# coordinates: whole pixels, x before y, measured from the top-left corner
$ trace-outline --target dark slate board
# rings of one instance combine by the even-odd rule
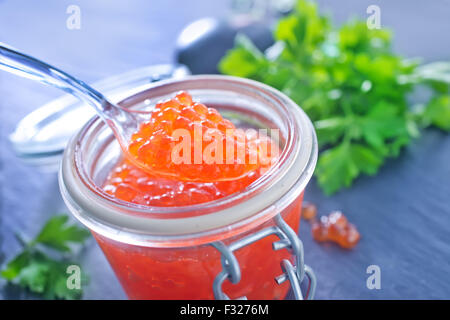
[[[345,251],[333,245],[319,245],[312,240],[308,223],[303,221],[299,232],[304,243],[307,263],[315,269],[318,278],[317,299],[450,298],[450,164],[450,136],[436,130],[428,130],[397,159],[390,160],[375,178],[366,177],[359,179],[353,187],[332,197],[324,197],[313,179],[307,189],[306,198],[318,205],[321,214],[339,208],[357,225],[362,235],[361,241],[355,250]],[[185,25],[194,20],[206,16],[225,16],[229,1],[194,0],[189,2],[189,10],[182,8],[179,1],[144,1],[104,3],[82,0],[77,1],[82,11],[82,29],[75,32],[65,29],[66,9],[73,1],[64,0],[43,5],[31,4],[24,6],[14,0],[0,0],[0,40],[48,61],[90,82],[140,66],[172,61],[176,37]],[[12,233],[17,230],[30,236],[35,234],[44,220],[56,212],[67,212],[59,193],[56,174],[52,172],[41,172],[16,160],[6,138],[21,118],[38,106],[60,95],[58,91],[0,72],[0,114],[2,121],[0,127],[0,245],[1,251],[0,262],[4,262],[18,252],[19,246]],[[391,26],[396,32],[395,49],[406,56],[423,56],[426,61],[449,59],[450,43],[445,38],[450,32],[448,1],[443,0],[430,2],[390,1],[377,1],[382,11],[382,25]],[[96,243],[92,241],[80,255],[83,267],[90,275],[91,281],[85,292],[86,299],[122,299],[126,297]],[[339,23],[353,15],[365,16],[366,7],[374,1],[351,0],[335,2],[321,0],[323,10],[331,11]],[[366,286],[366,267],[373,264],[381,267],[381,290],[368,290]],[[20,291],[0,281],[0,298],[30,298]]]

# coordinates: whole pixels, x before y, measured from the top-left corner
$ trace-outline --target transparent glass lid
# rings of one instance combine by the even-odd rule
[[[26,116],[19,122],[15,130],[9,137],[16,155],[27,163],[50,170],[58,168],[60,159],[68,141],[95,113],[93,109],[77,99],[69,95],[65,95],[57,99],[52,100]],[[91,85],[104,94],[113,102],[117,102],[160,80],[172,78],[180,78],[190,74],[189,70],[184,66],[180,65],[163,64],[144,67],[104,79]]]

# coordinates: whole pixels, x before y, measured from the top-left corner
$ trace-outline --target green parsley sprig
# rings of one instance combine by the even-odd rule
[[[79,299],[82,295],[82,289],[70,289],[67,285],[67,280],[70,275],[67,272],[67,268],[71,265],[79,265],[71,260],[66,256],[72,253],[71,244],[81,244],[89,237],[90,233],[86,230],[73,225],[68,224],[68,217],[64,215],[59,215],[49,219],[38,235],[32,240],[28,242],[24,241],[19,235],[18,238],[24,247],[22,252],[12,259],[0,273],[0,276],[9,282],[29,290],[30,292],[40,294],[46,299]],[[48,253],[48,248],[58,253],[58,257],[51,257]],[[82,273],[81,283],[87,283],[87,277]]]
[[[295,9],[290,15],[280,19],[274,31],[275,44],[265,52],[260,52],[248,38],[242,35],[236,37],[235,47],[227,53],[219,63],[219,70],[226,74],[254,79],[275,87],[285,93],[303,108],[313,122],[318,136],[320,154],[316,172],[319,184],[326,194],[332,194],[344,187],[349,187],[360,174],[375,175],[380,167],[388,158],[397,156],[402,148],[419,135],[419,129],[433,125],[443,130],[450,131],[450,63],[442,62],[419,66],[417,61],[405,59],[393,53],[391,46],[391,33],[384,29],[369,29],[364,21],[353,20],[338,28],[333,27],[330,18],[320,14],[315,2],[299,0]],[[410,106],[408,97],[418,85],[429,87],[432,92],[430,100],[422,105]]]

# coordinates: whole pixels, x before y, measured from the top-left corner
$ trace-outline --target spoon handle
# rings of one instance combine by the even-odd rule
[[[30,79],[35,80],[48,85],[56,87],[65,91],[88,103],[95,108],[97,112],[108,124],[115,133],[124,136],[124,131],[129,128],[131,123],[136,121],[129,113],[109,102],[102,94],[85,83],[62,71],[44,62],[15,50],[5,45],[0,42],[0,69]]]

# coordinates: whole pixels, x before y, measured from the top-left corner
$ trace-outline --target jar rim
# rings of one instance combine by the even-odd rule
[[[227,238],[246,231],[266,221],[278,213],[302,192],[312,175],[317,159],[317,142],[313,127],[308,117],[292,100],[278,90],[256,81],[240,78],[221,75],[198,75],[177,79],[171,79],[145,86],[137,93],[123,100],[119,104],[125,107],[136,105],[142,95],[168,93],[183,90],[206,89],[217,89],[217,86],[225,86],[226,90],[237,88],[272,99],[279,106],[284,109],[288,126],[287,140],[278,160],[267,173],[244,190],[216,200],[196,205],[172,207],[155,207],[136,204],[117,199],[107,194],[89,178],[81,161],[81,151],[80,142],[88,138],[91,132],[107,126],[97,117],[92,118],[72,139],[65,150],[59,176],[61,192],[66,203],[73,214],[92,231],[121,242],[139,245],[165,247],[198,245]],[[188,212],[197,214],[186,217]]]

